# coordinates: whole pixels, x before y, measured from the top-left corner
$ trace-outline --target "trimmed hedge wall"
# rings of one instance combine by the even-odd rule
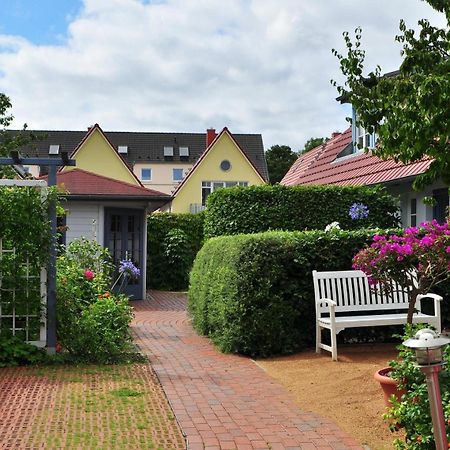
[[[208,240],[198,254],[191,273],[188,297],[188,307],[195,327],[201,334],[208,335],[222,351],[257,356],[267,356],[273,354],[286,354],[315,345],[315,315],[312,270],[350,270],[352,257],[371,240],[374,232],[369,230],[358,230],[327,233],[322,231],[284,232],[269,232],[251,235],[223,236]],[[383,328],[377,327],[376,331],[363,329],[366,340],[383,333]],[[355,334],[352,329],[343,332],[348,338],[361,335],[361,331]],[[393,335],[390,329],[387,336]]]
[[[332,186],[299,186],[291,187],[279,185],[265,185],[261,186],[240,187],[221,189],[208,196],[207,207],[205,214],[205,237],[246,233],[256,233],[271,230],[286,230],[284,231],[323,229],[329,224],[335,221],[339,221],[340,227],[347,230],[365,228],[390,228],[399,226],[398,209],[395,198],[385,192],[381,187]],[[354,203],[362,203],[369,208],[369,215],[367,219],[352,220],[349,215],[349,208]]]
[[[183,290],[187,288],[190,269],[197,253],[203,244],[203,230],[204,214],[187,214],[157,213],[148,217],[147,226],[147,286],[154,289],[173,290]]]

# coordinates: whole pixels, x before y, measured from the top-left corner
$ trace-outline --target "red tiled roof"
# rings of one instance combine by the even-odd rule
[[[169,200],[170,196],[161,192],[150,189],[96,174],[77,168],[63,172],[57,173],[57,182],[58,186],[62,185],[67,191],[69,195],[104,196],[142,197],[165,197]],[[44,176],[40,179],[47,179],[47,176]]]
[[[383,160],[369,153],[360,153],[337,159],[335,158],[352,142],[351,127],[343,133],[333,138],[326,143],[300,156],[289,170],[280,183],[284,185],[324,184],[353,185],[372,185],[415,176],[425,172],[433,161],[429,158],[409,164],[397,163],[392,159]]]

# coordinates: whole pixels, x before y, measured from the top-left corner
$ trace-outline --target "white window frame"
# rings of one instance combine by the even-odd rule
[[[147,168],[141,168],[141,181],[146,181],[144,182],[152,181],[152,177],[153,173],[152,168],[151,168],[145,167]],[[149,172],[150,170],[150,176],[148,178],[144,178],[144,176],[143,172],[148,170]]]
[[[417,198],[411,198],[410,201],[410,226],[417,226]]]
[[[216,190],[221,188],[225,188],[237,186],[244,186],[242,187],[248,186],[249,183],[246,181],[202,181],[201,188],[201,192],[202,206],[205,206],[206,200],[209,195]],[[209,191],[206,196],[203,194]]]
[[[175,182],[179,182],[183,180],[184,176],[184,169],[182,168],[173,168],[172,171],[172,181]],[[179,178],[175,178],[175,171],[181,171],[181,177]]]
[[[187,146],[183,146],[179,147],[179,156],[182,157],[188,157],[189,155],[189,147]]]
[[[173,146],[164,146],[163,153],[165,157],[173,157],[174,155],[174,151]]]
[[[364,127],[355,125],[358,119],[358,115],[353,107],[352,116],[352,127],[353,149],[353,154],[363,152],[365,148],[373,149],[375,146],[377,139],[376,133],[369,133]]]

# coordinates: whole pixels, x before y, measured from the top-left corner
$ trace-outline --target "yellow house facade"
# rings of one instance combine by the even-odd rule
[[[198,212],[204,209],[206,200],[209,194],[220,188],[232,187],[237,185],[241,186],[260,185],[266,181],[244,152],[227,128],[224,128],[221,132],[208,147],[173,193],[173,198],[169,211],[176,213]]]
[[[135,185],[140,186],[139,181],[118,153],[99,126],[97,124],[92,127],[78,146],[72,153],[71,158],[76,160],[76,168],[88,171],[96,174]],[[75,169],[73,167],[67,166],[62,169],[62,172]]]
[[[34,146],[22,150],[30,155],[44,157],[52,157],[67,153],[71,158],[76,160],[77,168],[98,175],[163,193],[167,195],[167,204],[160,208],[165,211],[182,212],[197,212],[203,210],[207,196],[216,189],[238,185],[242,186],[264,184],[268,179],[267,168],[261,134],[233,134],[225,127],[218,135],[213,127],[202,133],[194,132],[139,132],[103,131],[97,123],[86,131],[51,131],[33,132],[41,136]],[[35,176],[45,175],[45,167],[40,170],[29,167],[29,173]],[[61,173],[66,173],[75,169],[66,166]]]

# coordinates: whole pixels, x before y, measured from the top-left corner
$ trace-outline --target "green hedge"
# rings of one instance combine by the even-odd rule
[[[208,240],[198,254],[192,270],[188,295],[188,306],[195,328],[202,334],[210,336],[215,344],[223,351],[258,356],[289,353],[315,345],[315,315],[312,270],[350,270],[352,257],[371,240],[374,232],[369,230],[358,230],[327,233],[320,231],[288,232],[271,232],[249,235],[223,236]],[[376,331],[364,329],[364,337],[380,336],[382,328],[378,327]],[[341,332],[349,338],[356,336],[353,330]],[[392,330],[387,334],[391,336]]]
[[[204,214],[187,214],[157,213],[148,217],[147,227],[147,286],[154,289],[175,290],[187,289],[189,273],[196,255],[203,243],[203,230]]]
[[[323,229],[332,222],[338,221],[341,227],[346,230],[365,228],[391,228],[399,225],[396,200],[379,187],[332,186],[302,186],[290,187],[278,185],[266,185],[262,186],[238,187],[218,190],[208,197],[205,215],[205,237],[246,233],[256,233],[271,230],[286,230],[284,231]],[[354,203],[362,203],[369,208],[369,215],[367,219],[352,220],[349,215],[349,208]]]

